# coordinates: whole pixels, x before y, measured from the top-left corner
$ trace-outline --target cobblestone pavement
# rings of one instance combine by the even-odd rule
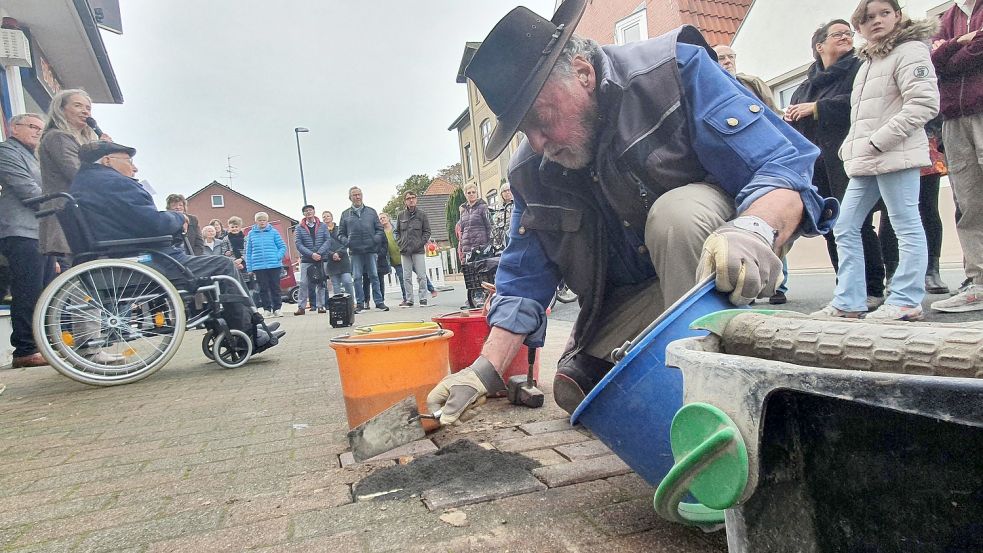
[[[330,337],[348,332],[329,327],[327,315],[282,318],[287,335],[282,344],[235,370],[224,371],[202,358],[199,332],[188,333],[177,356],[164,369],[140,383],[112,388],[93,388],[70,381],[49,368],[0,371],[0,381],[8,387],[0,397],[0,551],[8,552],[322,551],[664,551],[683,552],[726,551],[722,533],[708,534],[660,521],[652,511],[652,489],[584,430],[570,428],[551,397],[552,370],[571,326],[568,321],[554,321],[543,357],[541,380],[547,394],[545,409],[510,408],[503,400],[490,400],[474,420],[427,436],[438,447],[463,437],[502,451],[518,452],[540,461],[533,492],[493,500],[483,489],[454,507],[430,509],[420,498],[392,501],[353,501],[351,486],[372,472],[401,460],[341,465],[347,446],[345,409]],[[422,320],[457,309],[464,294],[443,293],[431,307],[359,314],[358,324],[402,320]]]

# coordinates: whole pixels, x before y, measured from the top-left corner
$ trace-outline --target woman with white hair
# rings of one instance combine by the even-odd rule
[[[72,181],[80,166],[78,154],[79,148],[82,144],[94,142],[100,139],[88,125],[87,120],[91,114],[91,99],[85,91],[80,89],[67,89],[59,92],[52,98],[48,112],[48,120],[43,133],[39,149],[42,183],[42,191],[45,195],[68,191]],[[42,253],[62,257],[62,269],[72,253],[61,227],[56,217],[46,217],[40,221],[40,245]],[[55,202],[48,202],[44,208],[54,207]],[[105,134],[101,137],[106,140],[112,140]]]
[[[466,260],[468,254],[474,249],[481,249],[491,242],[492,226],[487,204],[479,195],[477,185],[469,184],[464,187],[465,196],[467,201],[460,206],[460,223],[461,233],[459,245],[459,252],[462,262]]]

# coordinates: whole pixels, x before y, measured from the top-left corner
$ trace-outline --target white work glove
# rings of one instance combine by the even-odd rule
[[[764,298],[773,295],[782,275],[782,262],[766,239],[757,233],[734,226],[733,222],[728,222],[714,231],[705,241],[697,272],[697,280],[701,281],[711,275],[715,275],[716,288],[723,292],[730,292],[729,301],[736,306],[746,305],[756,298]]]
[[[470,366],[441,380],[433,390],[428,394],[427,401],[428,407],[431,413],[441,412],[439,420],[441,425],[449,425],[455,423],[467,409],[484,403],[488,395],[498,393],[505,390],[505,383],[494,367],[486,358],[479,356]]]

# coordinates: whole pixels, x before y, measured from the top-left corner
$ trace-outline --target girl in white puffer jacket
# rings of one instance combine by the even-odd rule
[[[897,0],[862,0],[852,18],[852,23],[868,41],[859,53],[865,60],[858,72],[852,92],[851,129],[839,152],[850,181],[843,200],[839,218],[833,229],[840,263],[836,290],[830,305],[814,315],[860,318],[867,310],[860,228],[864,218],[882,197],[899,239],[899,265],[891,281],[890,293],[884,305],[865,316],[870,319],[916,320],[922,317],[921,302],[925,294],[924,276],[927,265],[927,245],[918,210],[920,167],[930,165],[925,124],[939,113],[939,95],[928,42],[935,25],[927,21],[912,21],[903,15]]]

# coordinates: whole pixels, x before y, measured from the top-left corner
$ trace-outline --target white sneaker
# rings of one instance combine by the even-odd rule
[[[915,321],[923,319],[923,311],[921,305],[911,306],[903,306],[888,304],[884,304],[876,310],[867,314],[864,318],[866,320],[888,320]]]
[[[828,318],[832,317],[837,318],[848,318],[859,319],[863,314],[863,312],[853,312],[843,311],[831,305],[828,305],[820,310],[810,313],[810,317],[824,318]]]
[[[264,309],[264,317],[267,318],[271,318],[274,316],[273,311],[272,311],[268,309]]]
[[[956,295],[946,299],[937,301],[931,304],[931,308],[937,311],[954,313],[955,312],[965,312],[983,310],[983,285],[972,284],[963,291]]]
[[[272,316],[272,317],[277,318],[279,318],[283,316],[280,310],[274,310]]]
[[[89,354],[85,355],[86,359],[96,364],[105,365],[113,365],[125,362],[125,357],[120,354],[112,354],[102,350]]]

